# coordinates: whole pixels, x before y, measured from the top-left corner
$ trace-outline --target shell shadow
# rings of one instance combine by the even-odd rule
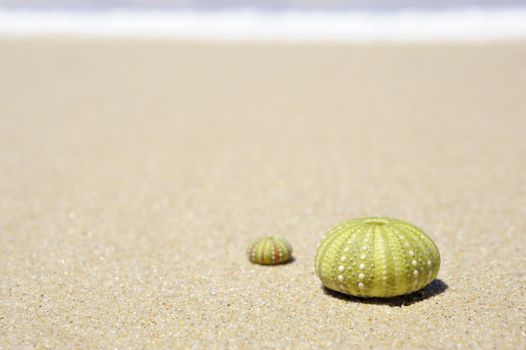
[[[382,305],[387,305],[393,307],[397,307],[408,306],[443,293],[450,287],[445,282],[439,279],[436,279],[424,288],[411,294],[388,298],[365,298],[352,296],[331,290],[323,286],[322,288],[325,294],[339,299],[351,302]]]
[[[289,260],[279,265],[288,265],[293,263],[297,260],[296,259],[295,257],[291,257]]]

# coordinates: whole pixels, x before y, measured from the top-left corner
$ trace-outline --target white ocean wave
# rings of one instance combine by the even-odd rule
[[[55,36],[166,38],[197,40],[244,41],[323,41],[366,42],[383,41],[392,42],[453,41],[521,40],[526,38],[526,8],[492,9],[465,8],[452,10],[430,11],[364,12],[295,11],[273,12],[254,10],[194,11],[147,11],[125,10],[97,11],[72,11],[0,10],[0,36]]]

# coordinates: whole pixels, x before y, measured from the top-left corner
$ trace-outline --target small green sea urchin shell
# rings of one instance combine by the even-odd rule
[[[332,228],[321,241],[318,246],[315,258],[315,269],[324,286],[332,290],[359,297],[390,297],[408,294],[416,291],[426,286],[436,278],[440,267],[440,257],[438,249],[434,243],[422,230],[411,224],[401,220],[382,217],[372,217],[349,220]]]
[[[292,256],[292,248],[289,242],[283,238],[272,236],[260,238],[253,242],[249,247],[247,251],[248,256],[251,262],[263,265],[272,265],[281,264],[289,261]]]

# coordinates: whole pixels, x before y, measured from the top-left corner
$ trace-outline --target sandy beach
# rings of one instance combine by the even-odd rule
[[[394,45],[190,43],[165,40],[15,39],[0,39],[0,348],[5,349],[351,349],[522,349],[526,346],[526,43]],[[440,249],[442,264],[438,279],[422,291],[409,296],[385,300],[363,300],[324,291],[313,267],[316,245],[329,228],[349,218],[375,215],[390,216],[410,221],[426,231]],[[250,264],[244,252],[255,237],[271,234],[283,235],[293,244],[295,261],[272,267]]]

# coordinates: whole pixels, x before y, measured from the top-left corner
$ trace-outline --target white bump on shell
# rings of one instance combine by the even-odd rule
[[[361,259],[365,259],[366,258],[366,254],[362,254],[360,257]]]
[[[364,283],[360,282],[359,281],[358,286],[360,289],[364,288]]]
[[[360,273],[358,277],[360,278],[358,279],[364,279],[365,275],[366,274]]]
[[[340,265],[338,269],[340,271],[344,271],[344,266],[342,265]]]
[[[342,275],[338,275],[338,277],[337,277],[339,281],[343,281],[344,277]]]
[[[359,265],[359,268],[363,270],[364,268],[365,270],[365,263],[364,265],[363,263]]]
[[[342,256],[340,259],[341,262],[344,262],[346,260],[346,256]]]
[[[413,259],[412,261],[412,265],[416,266],[417,265],[417,261]]]
[[[410,256],[414,256],[414,252],[411,250],[410,249],[409,254]]]

